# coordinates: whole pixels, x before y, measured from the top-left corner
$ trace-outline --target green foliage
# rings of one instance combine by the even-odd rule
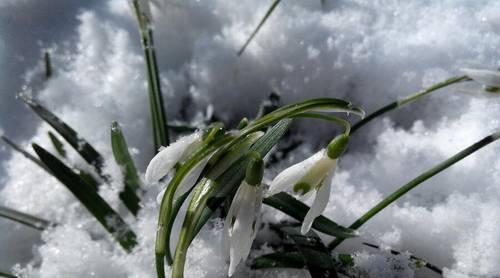
[[[104,162],[104,158],[84,139],[73,129],[54,114],[31,98],[26,96],[21,96],[22,100],[39,116],[56,130],[90,165],[92,165],[103,180],[107,181],[110,179],[102,173],[102,169]]]
[[[263,199],[263,203],[279,210],[299,221],[302,222],[309,209],[309,207],[305,204],[284,192],[281,192]],[[329,235],[341,238],[348,238],[357,236],[353,229],[346,228],[338,224],[323,216],[318,216],[314,221],[312,227],[317,230]]]
[[[244,44],[240,49],[236,55],[241,56],[245,50],[248,45],[256,35],[267,20],[277,6],[280,2],[282,0],[274,0],[273,2],[255,29],[251,34]]]
[[[65,158],[66,156],[66,152],[64,148],[63,144],[53,133],[49,131],[48,134],[49,137],[52,143],[54,148],[61,157]]]
[[[164,106],[161,88],[161,81],[159,75],[153,38],[153,31],[150,25],[150,20],[144,12],[143,14],[138,0],[133,0],[132,4],[138,22],[141,39],[146,65],[146,69],[148,81],[149,98],[151,122],[152,124],[155,152],[161,147],[169,145],[169,135],[167,125],[167,119]],[[147,6],[149,3],[145,2]]]
[[[2,206],[0,206],[0,217],[2,217],[25,225],[39,230],[43,230],[52,224],[48,221],[40,218],[24,213],[18,211]]]
[[[56,178],[69,190],[73,193],[73,194],[81,203],[103,226],[120,244],[125,250],[130,251],[136,244],[136,236],[129,226],[123,220],[106,202],[102,197],[73,171],[65,165],[57,158],[41,147],[33,143],[33,148],[41,160],[51,171]]]
[[[111,126],[111,144],[114,157],[116,162],[120,167],[122,172],[124,183],[124,187],[119,196],[124,203],[126,207],[130,210],[132,214],[137,215],[139,208],[140,198],[136,195],[140,188],[140,182],[135,165],[129,153],[127,144],[120,127],[117,122],[113,122]]]
[[[38,159],[26,151],[24,150],[18,145],[4,135],[1,135],[0,138],[14,150],[20,153],[25,157],[30,160],[41,168],[45,170],[46,172],[51,173],[49,169]]]

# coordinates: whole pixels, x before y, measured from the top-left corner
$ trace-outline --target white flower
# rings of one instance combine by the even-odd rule
[[[254,240],[260,225],[260,214],[262,203],[262,189],[260,185],[251,185],[244,181],[243,182],[236,193],[226,218],[225,227],[225,232],[228,239],[229,246],[230,264],[228,272],[228,276],[232,276],[240,262],[245,261],[249,254],[253,240]]]
[[[183,162],[202,145],[202,131],[198,131],[190,135],[181,138],[167,147],[162,147],[157,155],[150,162],[146,170],[145,179],[147,183],[153,183],[158,181],[172,171],[175,165]],[[199,162],[186,176],[182,181],[177,190],[175,195],[176,197],[188,191],[191,186],[195,183],[210,157],[207,157]],[[165,188],[158,196],[157,200],[162,198]]]
[[[484,85],[494,87],[500,88],[500,72],[498,71],[487,70],[477,69],[461,69],[468,77]]]
[[[311,207],[305,217],[301,229],[301,233],[306,234],[310,229],[315,218],[322,214],[327,205],[329,200],[332,177],[334,171],[337,164],[337,158],[333,159],[329,157],[326,149],[322,149],[311,157],[284,170],[271,182],[268,195],[272,195],[282,191],[288,191],[300,199],[307,199],[311,194],[315,193],[315,199]]]

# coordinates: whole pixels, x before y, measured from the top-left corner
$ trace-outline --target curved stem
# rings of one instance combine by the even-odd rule
[[[325,114],[315,113],[302,113],[293,116],[290,118],[309,118],[326,120],[328,121],[337,123],[341,125],[345,128],[344,134],[349,136],[351,129],[350,123],[346,120],[339,117],[334,116]]]
[[[456,163],[476,151],[500,138],[500,132],[496,132],[486,137],[463,150],[446,160],[438,164],[415,178],[392,193],[355,221],[349,228],[353,229],[357,229],[373,217],[392,203],[417,186],[425,181]],[[342,243],[345,240],[342,238],[337,238],[331,242],[327,247],[332,250]]]
[[[454,77],[446,80],[442,82],[436,84],[428,88],[403,98],[390,103],[382,107],[369,115],[354,125],[353,125],[351,133],[353,133],[374,119],[390,111],[403,106],[412,102],[439,89],[443,88],[450,85],[466,81],[470,81],[471,79],[465,75],[462,76]]]

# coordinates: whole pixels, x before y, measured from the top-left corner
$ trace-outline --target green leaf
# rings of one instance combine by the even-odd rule
[[[169,146],[169,137],[167,125],[167,120],[165,110],[163,103],[163,98],[161,90],[161,80],[159,76],[159,71],[156,58],[153,36],[153,31],[150,24],[150,20],[145,13],[142,13],[139,1],[133,0],[132,5],[138,22],[144,54],[148,83],[149,99],[151,120],[153,131],[155,150],[156,151],[162,146]]]
[[[104,161],[103,157],[84,139],[78,135],[76,131],[69,126],[51,112],[31,98],[26,96],[20,96],[26,104],[45,121],[55,129],[86,161],[94,167],[99,175],[107,182],[109,178],[102,173],[102,169]]]
[[[285,192],[281,192],[274,195],[268,197],[263,200],[263,203],[279,210],[283,212],[292,217],[300,222],[302,222],[305,216],[309,210],[309,206],[296,199]],[[326,234],[336,237],[344,238],[357,237],[356,232],[352,229],[347,228],[340,225],[321,215],[314,220],[312,227],[317,230]]]
[[[62,143],[53,133],[49,131],[48,134],[49,137],[52,143],[54,148],[60,156],[65,158],[66,156],[66,152]]]
[[[240,56],[242,55],[248,45],[256,35],[261,28],[272,13],[277,6],[281,0],[274,0],[273,2],[266,12],[264,16],[259,23],[255,29],[251,34],[244,44],[238,52],[237,55]]]
[[[356,220],[356,221],[348,227],[354,229],[358,229],[365,223],[384,209],[416,187],[454,164],[480,149],[497,140],[500,139],[500,132],[496,132],[480,140],[431,168],[421,174],[407,183],[403,185],[393,192]],[[328,244],[328,247],[331,251],[343,242],[344,238],[337,238]]]
[[[18,278],[18,277],[6,271],[0,270],[0,277],[13,278]]]
[[[40,218],[24,213],[18,211],[2,206],[0,206],[0,217],[6,218],[31,227],[39,230],[43,230],[52,224],[48,221]]]
[[[116,162],[120,167],[122,172],[124,183],[123,191],[120,192],[120,198],[124,203],[127,208],[131,211],[133,215],[137,215],[139,208],[140,199],[136,193],[140,188],[140,182],[135,165],[129,153],[127,144],[120,127],[117,122],[112,122],[111,131],[111,142],[113,154]]]
[[[220,176],[216,180],[216,184],[220,185],[214,190],[207,202],[207,206],[204,209],[193,233],[191,238],[194,238],[220,205],[228,198],[232,198],[244,178],[246,167],[249,160],[244,157],[242,157]],[[263,157],[273,148],[288,129],[292,122],[290,119],[286,119],[279,122],[261,137],[250,147],[249,152],[256,151]]]
[[[235,162],[222,174],[213,181],[203,183],[203,187],[197,187],[204,189],[199,193],[199,198],[194,199],[196,206],[194,204],[191,212],[196,214],[196,217],[191,216],[184,222],[190,227],[184,229],[180,236],[183,240],[182,245],[178,248],[184,248],[186,251],[191,242],[218,207],[222,204],[229,194],[233,194],[243,180],[248,160],[244,155]],[[249,152],[254,151],[258,152],[263,156],[275,145],[288,128],[292,120],[283,120],[261,137],[250,147]],[[171,227],[175,218],[176,213],[171,214],[165,227],[159,225],[159,229],[163,228],[167,241],[160,243],[166,247],[170,246],[170,239]],[[163,268],[163,260],[159,260],[157,255],[156,264],[157,262],[157,272],[160,277],[164,277]],[[173,261],[168,258],[170,250],[166,250],[166,254],[167,262],[171,263]],[[183,257],[178,257],[176,263],[183,264]],[[186,252],[181,249],[175,252],[185,256]],[[180,265],[176,265],[176,272],[184,271],[179,269]],[[158,234],[157,236],[157,244],[158,242]],[[196,200],[203,200],[198,202]]]
[[[242,130],[243,134],[247,134],[263,128],[285,118],[291,118],[309,112],[316,112],[320,111],[333,112],[337,112],[352,113],[362,117],[365,115],[364,110],[359,107],[353,105],[349,102],[344,100],[332,98],[317,98],[315,99],[310,99],[300,102],[284,106],[256,120]]]
[[[47,172],[51,174],[52,174],[50,170],[38,159],[26,151],[16,144],[11,140],[5,136],[1,134],[0,138],[7,144],[16,151],[20,153],[28,159],[35,163],[36,164],[41,168]]]
[[[45,75],[46,79],[50,78],[52,75],[52,67],[51,63],[50,54],[48,51],[45,51],[44,54],[44,63]]]
[[[261,256],[254,259],[252,263],[251,268],[255,269],[276,268],[303,268],[305,265],[305,261],[301,253],[297,251],[292,252],[280,252],[272,253]]]
[[[120,244],[125,250],[130,251],[136,244],[136,236],[129,226],[124,221],[106,202],[96,191],[89,187],[87,183],[81,179],[79,175],[74,172],[57,158],[41,147],[33,143],[33,147],[43,163],[49,168],[54,175],[62,184],[66,186],[80,202],[104,227]]]
[[[192,126],[186,123],[171,123],[167,124],[167,126],[169,129],[178,133],[184,133],[193,132],[197,130],[198,128],[194,126]]]
[[[428,262],[425,260],[415,256],[411,255],[410,254],[410,259],[414,261],[417,267],[418,268],[425,267],[434,272],[442,276],[443,272],[440,268],[433,264]],[[362,244],[376,249],[380,249],[380,247],[374,244],[363,242]],[[391,249],[390,248],[390,253],[394,255],[398,255],[402,253],[401,252]]]
[[[93,176],[86,172],[79,169],[74,169],[78,171],[78,174],[80,177],[89,187],[90,188],[95,191],[98,191],[98,187],[99,183],[98,182]]]
[[[172,277],[183,277],[185,263],[187,251],[192,239],[191,234],[197,223],[206,204],[211,192],[215,187],[215,182],[207,178],[203,178],[195,190],[194,195],[189,204],[179,236],[175,252],[174,262],[172,268]]]
[[[224,135],[216,138],[211,142],[206,143],[193,154],[177,169],[175,175],[167,186],[160,207],[160,214],[158,220],[158,225],[155,248],[157,267],[157,273],[160,277],[164,277],[163,267],[157,263],[163,263],[162,257],[166,256],[167,262],[171,264],[172,260],[170,250],[170,243],[169,230],[171,229],[168,222],[176,220],[171,217],[174,210],[174,196],[177,188],[188,173],[202,160],[225,144],[234,139],[232,136]]]
[[[281,228],[285,235],[295,243],[297,248],[302,255],[309,272],[312,278],[333,277],[338,277],[336,272],[334,263],[330,255],[329,251],[315,232],[311,230],[305,235],[300,234],[300,227],[291,227],[289,226]]]

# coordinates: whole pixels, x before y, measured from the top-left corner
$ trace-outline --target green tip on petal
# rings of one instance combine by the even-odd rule
[[[258,153],[256,153],[256,155],[252,157],[252,158],[249,163],[246,170],[245,180],[247,184],[256,186],[261,184],[263,176],[264,170],[264,163],[262,159]]]
[[[331,159],[335,159],[339,158],[342,153],[344,152],[347,147],[349,139],[349,136],[345,134],[341,134],[334,138],[328,145],[327,150],[327,154]]]
[[[312,188],[311,184],[304,182],[298,182],[300,183],[296,183],[293,188],[294,193],[298,194],[303,195],[307,194]]]

